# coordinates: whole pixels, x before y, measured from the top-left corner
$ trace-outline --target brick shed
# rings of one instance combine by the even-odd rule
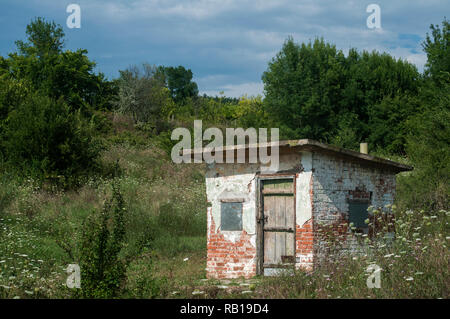
[[[279,170],[269,174],[261,173],[261,163],[213,163],[207,165],[206,188],[208,205],[207,212],[207,278],[226,278],[251,277],[255,275],[270,275],[275,273],[281,268],[295,267],[310,270],[321,257],[321,248],[324,244],[316,231],[325,225],[340,227],[340,231],[351,234],[348,226],[351,221],[360,232],[367,232],[365,221],[368,217],[367,206],[382,207],[393,203],[395,194],[395,175],[400,172],[413,169],[408,166],[362,153],[335,147],[307,139],[276,142],[279,147]]]

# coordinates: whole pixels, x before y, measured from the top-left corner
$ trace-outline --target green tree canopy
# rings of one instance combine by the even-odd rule
[[[419,74],[413,65],[405,61],[396,59],[385,53],[350,50],[347,56],[340,50],[320,38],[306,44],[297,45],[292,38],[288,38],[281,50],[269,64],[267,71],[262,75],[266,96],[265,102],[269,116],[281,129],[281,135],[285,138],[312,138],[352,148],[357,146],[360,141],[369,141],[373,147],[385,147],[393,143],[398,147],[398,134],[402,134],[401,127],[386,138],[384,134],[386,116],[393,115],[387,121],[395,124],[414,110],[409,105],[409,100],[404,96],[417,94]],[[402,109],[400,113],[384,113],[390,104]]]
[[[426,38],[422,45],[427,55],[427,62],[425,66],[425,75],[431,78],[436,83],[448,82],[450,77],[450,23],[446,18],[442,23],[442,29],[437,25],[430,25],[431,35],[427,34]]]
[[[120,72],[120,77],[117,82],[118,86],[118,93],[116,99],[113,103],[117,112],[130,114],[133,118],[135,122],[152,122],[156,124],[170,114],[174,106],[169,91],[164,85],[164,81],[161,77],[157,67],[149,64],[144,64],[140,67],[136,66],[131,66],[127,69]]]
[[[192,81],[193,75],[192,71],[190,69],[186,69],[182,66],[174,67],[170,67],[160,66],[158,71],[162,74],[167,86],[170,91],[172,97],[175,102],[181,102],[187,98],[192,97],[196,97],[198,94],[198,88],[196,83]]]
[[[80,49],[74,52],[70,50],[63,51],[64,39],[64,33],[61,26],[41,18],[36,18],[27,27],[28,42],[16,41],[18,51],[9,55],[7,62],[7,73],[14,79],[27,79],[33,88],[54,99],[64,98],[65,102],[75,110],[80,108],[84,111],[91,108],[108,108],[108,102],[114,91],[112,84],[105,79],[103,73],[95,74],[94,69],[96,64],[87,57],[87,51]]]
[[[24,42],[20,40],[16,41],[16,44],[20,53],[27,56],[36,55],[41,58],[45,57],[47,55],[60,54],[64,45],[64,32],[61,26],[56,24],[53,22],[48,22],[43,18],[39,17],[26,26],[26,31],[28,42]]]

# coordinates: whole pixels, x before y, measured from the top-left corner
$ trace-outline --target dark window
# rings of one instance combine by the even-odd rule
[[[362,231],[368,229],[368,224],[365,223],[366,219],[368,219],[368,213],[367,208],[368,210],[369,205],[368,203],[354,202],[349,202],[349,223],[352,223],[354,228],[355,226],[357,231]]]
[[[242,230],[242,202],[221,202],[221,230],[228,231],[238,231]]]

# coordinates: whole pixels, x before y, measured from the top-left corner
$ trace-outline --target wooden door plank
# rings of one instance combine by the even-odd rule
[[[264,227],[264,231],[271,232],[294,232],[294,231],[293,227],[285,226],[280,227],[276,226],[278,227]]]
[[[295,256],[295,250],[294,248],[295,242],[294,238],[295,234],[293,233],[286,233],[286,255],[284,256]]]
[[[264,196],[264,225],[269,227],[273,227],[276,226],[276,198],[274,197],[268,196]]]
[[[264,234],[264,263],[275,263],[275,251],[276,237],[275,239],[276,233],[271,233],[269,232]]]
[[[267,218],[264,222],[262,229],[264,238],[263,261],[262,269],[264,274],[264,268],[275,265],[292,265],[295,258],[295,245],[294,240],[295,236],[294,211],[294,186],[293,179],[276,179],[263,181],[261,189],[261,196],[263,200],[263,215]]]
[[[285,225],[285,214],[286,210],[285,203],[286,205],[285,197],[275,197],[277,203],[276,208],[277,206],[277,219],[276,226],[279,227],[284,227]],[[285,244],[286,238],[285,233],[279,232],[275,234],[277,239],[276,242],[276,261],[277,263],[281,263],[281,256],[285,254]]]
[[[285,203],[286,215],[286,226],[289,227],[293,227],[295,226],[294,213],[294,197],[285,197],[286,205]]]

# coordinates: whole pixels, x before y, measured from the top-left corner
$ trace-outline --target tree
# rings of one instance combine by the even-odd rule
[[[438,26],[431,25],[432,38],[428,34],[423,44],[424,50],[427,54],[427,62],[425,66],[425,74],[418,97],[420,110],[406,121],[406,126],[409,130],[406,139],[406,151],[410,161],[414,167],[414,171],[408,175],[399,177],[398,186],[399,202],[403,208],[432,210],[447,209],[449,205],[450,189],[448,181],[450,177],[450,125],[450,92],[449,23],[444,18],[442,31]]]
[[[76,177],[90,169],[95,168],[100,149],[100,145],[94,141],[91,125],[77,112],[72,112],[65,102],[61,99],[56,101],[37,92],[30,92],[15,108],[10,111],[4,125],[4,130],[2,146],[8,164],[22,174],[27,175],[32,175],[38,179],[53,178],[64,176],[66,180],[64,186],[71,186],[67,183],[76,182]]]
[[[364,51],[360,53],[351,49],[347,58],[345,83],[341,84],[343,88],[339,104],[340,112],[339,116],[340,120],[346,118],[348,113],[354,114],[355,121],[349,122],[350,128],[355,131],[357,140],[354,146],[358,147],[359,142],[365,141],[370,143],[372,149],[381,148],[387,148],[391,151],[404,152],[404,144],[391,145],[395,141],[399,141],[398,137],[407,133],[405,130],[398,130],[409,116],[417,112],[413,98],[418,94],[420,83],[420,76],[415,66],[401,59],[397,60],[388,54]]]
[[[262,76],[265,92],[268,111],[273,118],[279,123],[281,130],[281,135],[288,138],[306,138],[325,139],[329,138],[334,123],[338,94],[342,80],[343,71],[342,66],[344,58],[342,52],[336,50],[335,46],[326,43],[322,40],[317,39],[312,43],[299,45],[295,44],[292,38],[288,38],[281,50],[269,64],[268,70]]]
[[[448,82],[450,77],[450,23],[446,18],[442,23],[442,31],[439,25],[435,25],[431,24],[430,28],[431,30],[431,36],[427,33],[426,39],[422,44],[423,48],[427,55],[427,62],[425,65],[425,75],[431,78],[435,83]]]
[[[192,81],[193,75],[192,71],[189,69],[186,70],[183,66],[173,67],[168,67],[160,66],[159,71],[162,75],[170,92],[173,99],[177,104],[189,97],[196,97],[198,94],[198,88],[196,83]]]
[[[347,57],[333,45],[325,43],[321,38],[307,44],[296,45],[292,38],[288,38],[281,50],[269,64],[268,69],[262,77],[266,94],[265,105],[267,106],[268,120],[272,119],[280,128],[280,135],[284,138],[311,138],[334,143],[340,146],[354,148],[362,141],[369,141],[373,148],[389,146],[392,150],[403,151],[403,146],[398,143],[400,134],[406,133],[402,131],[396,131],[387,135],[382,131],[386,126],[382,123],[387,119],[391,124],[399,120],[404,122],[409,113],[417,111],[406,102],[406,96],[414,97],[418,93],[419,75],[414,65],[400,59],[398,60],[385,53],[350,50]],[[396,107],[400,113],[388,112],[390,105]],[[396,129],[401,129],[403,125],[396,125]]]
[[[40,90],[43,94],[56,99],[62,97],[73,110],[81,109],[85,115],[91,115],[90,108],[108,108],[107,103],[114,91],[109,82],[105,79],[103,74],[94,74],[95,63],[89,60],[86,50],[80,49],[74,52],[69,50],[63,51],[64,41],[64,33],[61,26],[41,18],[36,18],[27,27],[26,32],[28,36],[28,42],[16,41],[18,52],[9,55],[8,64],[8,72],[11,77],[17,79],[27,79],[35,90]]]
[[[161,120],[165,120],[172,114],[174,106],[168,90],[164,85],[163,81],[159,76],[157,67],[147,64],[143,64],[141,68],[134,66],[129,67],[128,69],[120,72],[120,77],[118,80],[118,93],[116,99],[113,103],[117,111],[121,113],[130,114],[136,123],[141,122],[153,122],[154,124]]]
[[[450,123],[450,84],[447,83],[438,90],[433,90],[431,94],[426,94],[428,100],[421,100],[424,104],[422,112],[413,117],[407,122],[410,132],[407,137],[407,141],[406,150],[414,169],[411,175],[401,177],[399,181],[399,197],[404,208],[413,209],[425,209],[435,211],[441,209],[448,209],[449,205],[450,191],[449,183],[450,177],[450,127],[448,123]]]
[[[27,56],[35,55],[43,59],[45,56],[57,54],[61,53],[64,43],[64,32],[61,26],[56,24],[53,22],[47,22],[44,18],[38,17],[29,24],[27,25],[26,32],[28,36],[28,42],[24,42],[20,40],[16,41],[16,44],[21,54]]]
[[[95,64],[87,58],[85,49],[74,52],[69,50],[63,51],[64,33],[61,26],[38,17],[28,25],[26,31],[29,40],[16,42],[18,51],[0,59],[0,149],[3,159],[9,167],[14,169],[21,175],[31,175],[39,180],[48,179],[59,182],[64,186],[72,186],[80,181],[77,177],[97,168],[97,160],[101,147],[94,137],[94,126],[93,107],[104,107],[114,87],[101,75],[93,72]]]
[[[420,102],[417,95],[405,95],[397,95],[393,97],[389,96],[385,97],[381,102],[374,105],[369,109],[369,123],[370,133],[367,139],[370,145],[376,146],[389,154],[394,154],[405,155],[405,151],[406,139],[409,132],[409,128],[406,122],[420,112]]]

